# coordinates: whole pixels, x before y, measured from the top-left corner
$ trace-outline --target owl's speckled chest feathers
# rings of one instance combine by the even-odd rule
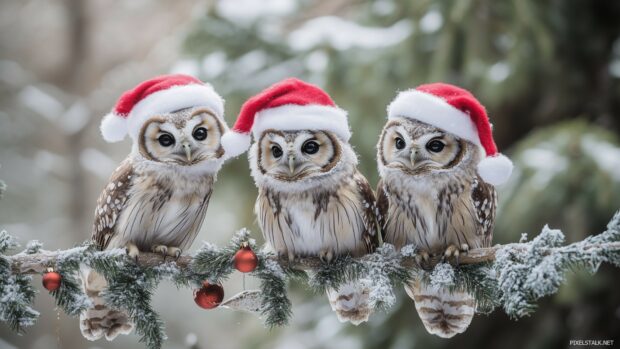
[[[482,247],[491,243],[484,238],[483,225],[478,216],[478,208],[472,198],[472,189],[480,183],[474,172],[460,170],[448,173],[416,176],[405,176],[397,172],[387,173],[383,179],[383,189],[389,201],[389,207],[384,225],[385,241],[393,244],[398,248],[409,244],[413,244],[432,253],[441,253],[449,245],[461,246],[466,243],[470,248]],[[490,207],[492,203],[483,203]]]
[[[153,245],[175,246],[185,249],[189,247],[195,238],[201,226],[213,188],[214,177],[210,174],[189,173],[178,168],[167,168],[163,170],[161,166],[153,167],[141,164],[134,167],[127,179],[131,182],[126,193],[126,201],[123,209],[119,214],[114,228],[115,232],[114,236],[110,242],[109,247],[122,247],[128,242],[132,242],[141,250],[150,250]]]
[[[260,188],[255,208],[259,224],[267,241],[280,254],[297,257],[314,256],[329,251],[335,255],[351,254],[360,255],[367,253],[367,247],[364,242],[363,234],[367,231],[367,224],[363,212],[366,205],[370,205],[359,191],[359,181],[357,176],[351,176],[333,188],[317,187],[306,191],[290,193],[268,188]]]

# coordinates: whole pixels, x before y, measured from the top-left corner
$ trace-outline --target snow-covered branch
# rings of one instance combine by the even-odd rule
[[[322,291],[328,288],[338,288],[342,283],[357,279],[370,280],[369,303],[376,308],[390,308],[395,302],[394,288],[417,279],[441,287],[468,292],[475,297],[478,312],[489,312],[501,306],[506,313],[515,318],[525,316],[534,310],[538,299],[556,292],[564,280],[565,273],[576,268],[582,268],[594,273],[603,262],[620,267],[620,212],[612,218],[605,232],[565,246],[563,232],[545,227],[533,240],[472,250],[456,259],[445,260],[440,256],[434,256],[420,267],[416,261],[416,250],[414,246],[406,246],[397,252],[392,245],[385,244],[372,253],[359,258],[344,256],[325,263],[316,258],[306,258],[294,261],[280,260],[271,252],[259,248],[247,230],[243,229],[235,234],[227,246],[219,247],[206,242],[193,256],[182,256],[174,261],[152,253],[141,253],[137,260],[132,260],[122,249],[101,251],[88,244],[63,251],[45,251],[37,241],[30,242],[24,251],[14,255],[6,255],[6,251],[15,247],[15,239],[5,232],[0,233],[0,320],[8,322],[16,331],[33,324],[39,315],[32,307],[35,294],[28,275],[44,273],[50,267],[63,276],[60,288],[52,293],[58,304],[67,314],[76,316],[88,306],[88,299],[80,288],[76,275],[81,265],[86,264],[106,277],[109,285],[105,293],[106,300],[111,306],[135,310],[130,312],[137,324],[136,329],[149,348],[160,348],[165,338],[163,322],[150,304],[150,296],[158,283],[165,279],[185,287],[199,287],[205,282],[220,283],[236,270],[234,264],[236,253],[249,246],[256,254],[258,262],[250,274],[260,280],[260,289],[244,291],[222,302],[219,307],[257,313],[269,327],[286,325],[291,315],[291,303],[287,295],[287,282],[292,279],[301,280],[313,289]],[[139,300],[141,304],[138,310],[133,303],[127,304],[128,300]]]
[[[473,249],[465,254],[461,254],[458,259],[451,257],[446,260],[443,256],[439,255],[430,256],[429,260],[425,266],[432,268],[442,262],[448,262],[454,266],[476,264],[492,262],[496,259],[496,254],[500,249],[516,251],[525,251],[530,247],[531,243],[512,243],[503,245],[496,245],[492,247]],[[53,251],[41,250],[41,252],[33,254],[22,253],[7,257],[11,264],[12,272],[22,274],[43,274],[48,267],[55,265],[57,259],[64,251]],[[142,252],[136,262],[140,267],[150,268],[165,264],[174,264],[180,269],[187,269],[193,260],[192,255],[184,255],[176,259],[149,252]],[[279,259],[273,255],[268,258],[277,262],[283,267],[302,270],[315,270],[325,263],[317,257],[302,258],[293,262]],[[585,244],[581,246],[584,252],[595,254],[605,251],[620,251],[620,242],[607,242]],[[402,266],[409,268],[420,268],[413,256],[402,256]],[[542,252],[545,256],[563,251],[564,247],[545,248]]]

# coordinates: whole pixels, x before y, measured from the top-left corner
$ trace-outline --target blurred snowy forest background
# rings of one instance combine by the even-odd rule
[[[517,167],[510,183],[501,188],[495,242],[517,241],[522,233],[537,234],[545,223],[563,230],[572,242],[602,230],[620,202],[620,2],[611,0],[523,0],[501,1],[486,0],[436,1],[285,0],[157,1],[135,0],[0,0],[0,177],[9,185],[5,199],[0,202],[0,225],[23,242],[40,239],[48,249],[67,248],[89,238],[96,197],[113,169],[129,150],[129,143],[106,144],[97,132],[100,119],[112,106],[121,92],[154,75],[172,72],[192,73],[209,82],[226,98],[226,118],[231,126],[244,99],[283,77],[296,76],[323,86],[350,115],[354,144],[361,157],[361,170],[376,184],[375,143],[385,119],[385,108],[397,91],[430,81],[448,81],[472,90],[488,108],[499,147],[514,159]],[[427,335],[410,300],[401,291],[399,303],[390,312],[376,314],[369,323],[356,327],[340,324],[330,310],[325,295],[312,295],[301,285],[290,285],[295,314],[290,327],[268,331],[254,316],[225,310],[203,311],[194,304],[190,290],[161,284],[153,303],[166,322],[169,348],[424,348],[475,347],[538,348],[567,347],[569,339],[620,339],[620,292],[616,289],[620,271],[604,265],[596,276],[573,274],[558,294],[543,301],[534,316],[514,322],[501,312],[476,317],[467,332],[448,341]],[[255,193],[245,156],[228,163],[221,173],[199,240],[225,243],[236,229],[247,226],[261,239],[252,212]],[[140,348],[136,336],[124,336],[113,342],[88,342],[79,335],[78,321],[57,313],[47,292],[39,293],[35,307],[42,313],[38,324],[19,337],[0,324],[0,348]],[[224,284],[228,296],[241,289],[242,280],[237,277]],[[257,285],[256,280],[247,280],[247,289]]]

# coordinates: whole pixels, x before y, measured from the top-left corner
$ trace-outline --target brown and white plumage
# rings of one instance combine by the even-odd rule
[[[190,108],[168,114],[154,116],[144,124],[131,153],[114,172],[99,198],[95,212],[92,240],[101,249],[126,248],[133,257],[141,251],[152,251],[175,257],[191,245],[199,231],[205,215],[217,173],[223,161],[223,151],[219,140],[228,127],[208,110],[200,108]],[[106,308],[99,294],[107,285],[103,277],[91,270],[85,269],[82,276],[84,288],[95,304],[81,315],[80,326],[85,337],[93,341],[104,336],[110,341],[121,333],[129,333],[133,327],[127,315],[122,310]]]
[[[346,255],[361,256],[373,251],[379,242],[375,214],[375,197],[367,181],[357,169],[357,158],[351,146],[329,131],[286,131],[266,130],[251,147],[249,156],[252,173],[259,191],[255,209],[259,224],[268,243],[278,254],[291,260],[299,257],[318,256],[328,262],[336,256]],[[361,289],[358,283],[353,282],[342,286],[339,290],[328,290],[330,303],[342,321],[350,321],[356,324],[367,320],[370,313],[367,300],[368,290]],[[309,142],[316,143],[307,149]]]
[[[379,213],[379,220],[384,236],[384,241],[395,245],[397,249],[413,243],[418,250],[421,262],[431,255],[452,255],[457,256],[471,248],[487,247],[491,245],[497,197],[493,186],[483,181],[476,171],[476,166],[482,156],[479,148],[475,145],[437,128],[418,121],[404,118],[390,120],[385,126],[378,144],[378,162],[381,178],[377,191],[377,202]],[[418,313],[428,331],[442,337],[451,337],[466,330],[472,319],[475,308],[475,301],[472,296],[462,292],[451,293],[442,289],[434,289],[418,280],[405,289],[415,302]]]

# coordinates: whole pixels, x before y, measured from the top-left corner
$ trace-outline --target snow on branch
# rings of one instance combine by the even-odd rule
[[[452,290],[466,291],[475,296],[478,312],[489,312],[500,306],[513,318],[519,318],[534,311],[536,301],[542,297],[555,293],[564,280],[567,271],[582,267],[593,274],[603,262],[620,267],[620,212],[612,218],[605,232],[568,245],[564,245],[565,236],[561,231],[545,227],[534,240],[472,250],[456,259],[445,260],[440,256],[435,256],[421,266],[416,261],[416,250],[414,246],[407,246],[397,252],[392,245],[384,244],[373,253],[360,258],[344,256],[327,263],[315,258],[306,258],[293,261],[281,260],[265,249],[259,249],[247,230],[243,229],[235,234],[227,246],[221,247],[206,243],[192,256],[185,255],[175,260],[165,259],[158,254],[143,253],[134,261],[122,250],[98,251],[94,246],[87,244],[63,251],[45,251],[37,240],[30,242],[24,251],[10,256],[5,253],[16,246],[14,238],[4,231],[0,232],[0,319],[19,331],[35,322],[38,314],[32,307],[35,293],[31,284],[31,274],[43,274],[50,266],[62,275],[62,286],[52,293],[57,303],[67,314],[75,316],[89,306],[89,299],[82,292],[77,274],[81,264],[88,265],[106,277],[109,284],[104,297],[110,306],[126,309],[136,324],[136,331],[149,348],[161,348],[165,340],[164,323],[150,304],[150,297],[158,283],[165,279],[186,287],[199,287],[203,282],[222,283],[234,270],[233,256],[242,246],[249,245],[258,257],[258,266],[250,275],[260,279],[260,289],[244,291],[223,302],[219,307],[250,312],[262,317],[268,327],[286,325],[291,315],[291,303],[287,295],[288,280],[301,280],[317,291],[337,287],[345,282],[362,278],[370,281],[370,303],[374,308],[387,309],[395,303],[394,288],[415,279]]]

